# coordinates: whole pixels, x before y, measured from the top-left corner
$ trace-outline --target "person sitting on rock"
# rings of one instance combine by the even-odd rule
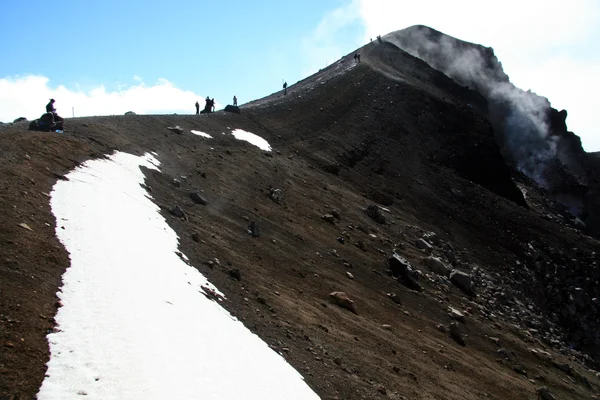
[[[62,128],[62,123],[64,122],[64,118],[58,116],[57,112],[54,106],[55,100],[51,98],[49,102],[46,106],[46,111],[47,113],[51,113],[53,114],[53,118],[55,122],[60,122],[61,124],[61,130]]]

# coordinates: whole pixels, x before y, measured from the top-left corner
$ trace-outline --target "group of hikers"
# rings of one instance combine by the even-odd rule
[[[202,113],[210,113],[215,111],[215,102],[214,98],[211,99],[208,95],[205,100],[205,105],[204,109],[200,112],[200,105],[198,101],[195,102],[196,115],[198,115]],[[234,94],[233,99],[233,106],[237,106],[237,98]]]
[[[58,115],[56,110],[54,106],[55,100],[51,98],[49,102],[46,106],[46,112],[38,119],[31,122],[29,126],[29,130],[35,130],[49,132],[60,132],[64,131],[63,124],[65,119]]]

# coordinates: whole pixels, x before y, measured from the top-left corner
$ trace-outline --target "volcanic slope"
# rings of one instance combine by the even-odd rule
[[[0,399],[33,398],[41,383],[49,355],[45,334],[51,329],[58,304],[55,294],[70,260],[55,236],[56,224],[47,199],[54,183],[81,162],[120,150],[139,155],[153,150],[161,163],[161,172],[146,170],[146,188],[180,238],[180,249],[195,267],[226,295],[223,305],[290,362],[323,399],[480,399],[535,398],[536,388],[544,386],[560,398],[589,398],[600,390],[590,357],[570,346],[597,356],[598,308],[598,242],[577,231],[537,186],[523,177],[516,185],[495,141],[491,125],[484,116],[485,99],[389,43],[372,43],[360,49],[361,63],[347,56],[322,71],[288,88],[288,94],[277,93],[241,107],[241,115],[220,112],[204,116],[122,116],[67,119],[65,134],[28,132],[25,124],[14,124],[0,129],[1,240],[0,303]],[[466,294],[447,279],[446,269],[458,268],[471,276],[476,296]],[[229,135],[234,128],[249,131],[267,140],[274,150],[268,153]],[[407,281],[390,270],[388,259],[394,250],[422,273],[407,274]],[[331,303],[329,293],[342,290],[354,301],[355,313]],[[456,319],[465,345],[458,344],[446,331]],[[194,204],[188,193],[201,191],[208,205]],[[179,204],[186,218],[175,218],[168,211]],[[261,229],[259,238],[248,234],[250,222]],[[208,133],[211,139],[191,134],[191,129]],[[177,124],[184,130],[180,135],[168,129]],[[424,261],[430,254],[444,262]]]

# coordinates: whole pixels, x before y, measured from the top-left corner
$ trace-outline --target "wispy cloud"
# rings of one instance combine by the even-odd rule
[[[359,1],[353,0],[348,3],[325,14],[319,23],[309,35],[302,39],[301,46],[303,58],[303,76],[311,74],[342,57],[345,54],[362,45],[363,37],[364,36],[361,24],[359,9]]]
[[[44,112],[46,104],[51,97],[55,99],[58,113],[65,117],[71,117],[74,109],[75,117],[98,115],[121,115],[128,111],[133,111],[139,114],[162,114],[177,113],[190,114],[195,112],[194,104],[197,100],[203,105],[202,96],[191,91],[180,89],[165,79],[160,79],[152,85],[146,85],[140,77],[134,76],[136,84],[130,85],[121,85],[116,91],[109,91],[102,85],[93,88],[85,91],[79,88],[71,89],[61,85],[52,88],[47,77],[35,75],[28,75],[20,77],[8,77],[0,79],[0,121],[9,122],[19,117],[25,117],[29,119],[37,118]]]

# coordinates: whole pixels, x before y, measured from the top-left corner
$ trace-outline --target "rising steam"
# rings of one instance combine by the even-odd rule
[[[504,72],[492,49],[461,41],[424,26],[416,26],[386,35],[385,39],[426,62],[434,68],[444,73],[458,83],[478,91],[487,99],[489,116],[492,123],[496,128],[496,137],[503,153],[521,172],[545,186],[547,170],[556,159],[557,153],[557,139],[549,134],[550,130],[548,116],[551,105],[547,99],[529,91],[526,92],[514,86]]]

